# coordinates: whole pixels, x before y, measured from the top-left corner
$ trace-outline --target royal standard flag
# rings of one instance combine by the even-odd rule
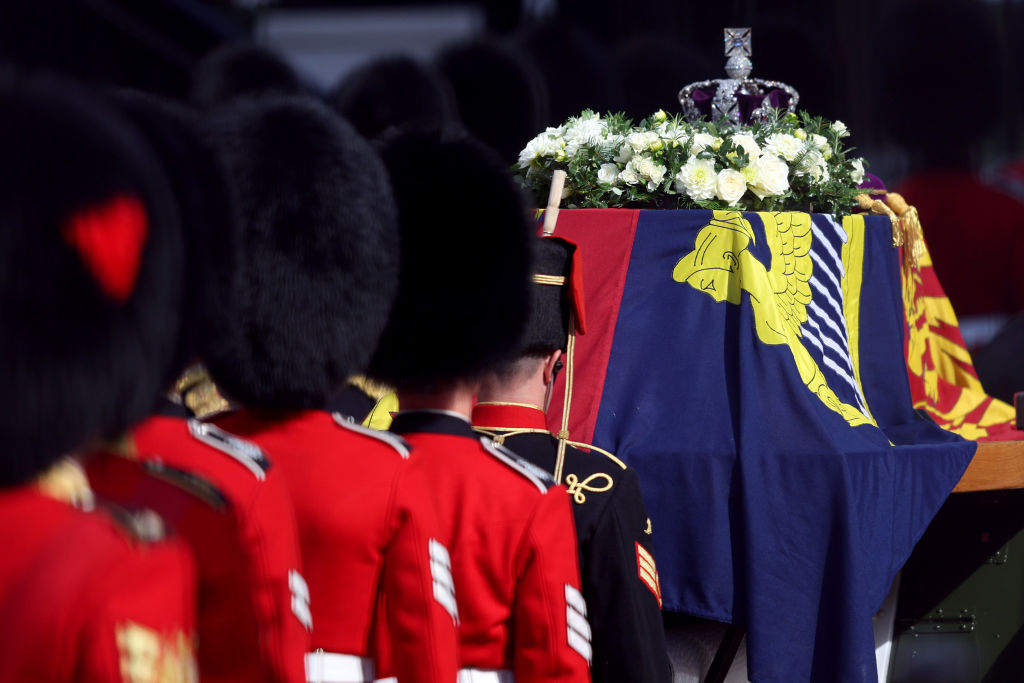
[[[903,352],[905,329],[898,260],[888,218],[854,216],[838,221],[826,215],[690,211],[563,210],[555,232],[580,244],[589,331],[577,340],[569,436],[613,451],[638,471],[652,522],[664,609],[747,626],[749,672],[753,681],[877,681],[871,620],[912,547],[964,471],[977,447],[916,414],[911,401]],[[549,415],[561,415],[557,399]]]
[[[978,378],[952,306],[939,281],[926,246],[922,237],[922,251],[916,268],[904,261],[902,268],[904,304],[908,327],[905,349],[911,392],[915,407],[926,410],[939,425],[968,439],[985,440],[1024,440],[1024,433],[1015,427],[1016,412],[1013,406],[987,395]]]

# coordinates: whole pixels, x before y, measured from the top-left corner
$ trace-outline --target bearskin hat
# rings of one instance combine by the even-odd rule
[[[113,109],[69,84],[16,78],[0,82],[0,147],[5,151],[0,165],[0,317],[4,328],[0,338],[0,375],[5,383],[0,406],[0,436],[4,444],[0,465],[0,486],[28,480],[61,457],[100,439],[115,437],[148,414],[159,396],[179,331],[182,237],[173,192],[157,156],[130,122]]]
[[[580,268],[578,264],[578,247],[570,241],[557,237],[537,237],[534,245],[535,261],[530,289],[531,297],[530,314],[523,336],[520,355],[550,352],[555,349],[566,350],[569,333],[573,331],[583,333],[585,329]]]
[[[406,56],[391,56],[373,60],[340,80],[327,96],[328,101],[340,115],[346,118],[367,138],[373,139],[392,129],[411,125],[430,130],[440,130],[457,122],[455,103],[450,84],[432,66]]]
[[[281,56],[267,48],[250,43],[239,42],[222,45],[204,56],[193,71],[190,98],[195,105],[204,109],[211,109],[225,104],[239,97],[273,95],[300,95],[306,93],[306,89],[296,72]]]
[[[237,301],[240,285],[237,269],[241,236],[237,204],[233,187],[228,181],[227,171],[216,147],[203,133],[201,117],[194,111],[174,102],[137,91],[120,90],[109,93],[115,104],[134,121],[160,156],[174,188],[184,233],[186,250],[186,267],[181,281],[183,286],[183,307],[181,343],[175,361],[169,369],[174,376],[166,378],[169,384],[192,360],[205,357],[208,344],[215,343],[224,336],[231,306]]]
[[[452,85],[460,117],[467,130],[480,140],[493,148],[507,164],[514,163],[525,144],[549,123],[546,84],[536,65],[524,54],[511,45],[494,39],[480,39],[450,46],[442,51],[436,62],[439,69]]]
[[[386,170],[371,145],[325,106],[308,98],[265,98],[241,100],[211,116],[211,131],[223,153],[232,183],[237,189],[243,230],[241,269],[242,290],[226,330],[204,359],[217,385],[233,399],[255,409],[288,410],[322,407],[327,396],[366,364],[387,319],[395,291],[399,264],[397,218]]]
[[[399,292],[392,314],[368,373],[389,385],[409,390],[427,389],[461,379],[473,378],[511,359],[517,351],[528,308],[532,226],[521,193],[503,163],[492,150],[467,137],[447,137],[434,133],[412,131],[387,139],[382,149],[399,207],[402,241],[402,264]]]

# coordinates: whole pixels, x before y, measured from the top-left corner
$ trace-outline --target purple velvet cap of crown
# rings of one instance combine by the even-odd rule
[[[736,97],[740,113],[741,123],[746,124],[751,122],[753,112],[760,106],[766,97],[774,109],[787,108],[792,98],[790,94],[780,89],[773,89],[768,91],[766,95],[756,95],[736,93]],[[712,102],[716,93],[716,85],[693,90],[691,97],[692,101],[703,117],[710,120],[712,116]]]

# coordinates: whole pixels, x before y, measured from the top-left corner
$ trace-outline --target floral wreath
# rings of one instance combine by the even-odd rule
[[[864,178],[864,160],[846,156],[854,150],[841,142],[850,132],[842,121],[831,122],[803,111],[793,114],[774,109],[767,119],[740,126],[702,121],[688,122],[679,115],[671,117],[661,110],[636,125],[622,113],[603,116],[588,109],[557,127],[550,127],[531,140],[521,152],[516,170],[523,184],[543,206],[554,170],[562,169],[567,175],[562,197],[569,208],[615,208],[652,206],[660,208],[763,211],[780,210],[802,210],[844,215],[850,213]]]

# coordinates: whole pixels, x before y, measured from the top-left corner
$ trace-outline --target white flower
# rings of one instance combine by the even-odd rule
[[[668,169],[663,165],[659,164],[649,157],[641,155],[636,155],[629,163],[640,179],[647,181],[647,187],[648,191],[654,191],[662,181]]]
[[[659,124],[655,130],[666,145],[670,147],[678,147],[686,143],[689,137],[685,127],[675,125],[674,121],[670,120]]]
[[[777,196],[783,194],[789,189],[788,166],[781,158],[770,152],[762,155],[751,164],[753,180],[749,185],[752,192],[757,196],[762,199],[768,196]]]
[[[639,176],[634,169],[631,162],[626,165],[626,166],[619,174],[618,179],[628,185],[637,185],[640,181]]]
[[[651,131],[641,131],[628,134],[626,139],[633,152],[639,152],[654,149],[654,145],[660,144],[660,138],[657,132]]]
[[[627,142],[619,148],[618,154],[614,157],[614,161],[621,163],[625,163],[631,160],[634,153],[632,148],[628,142]]]
[[[564,154],[565,141],[561,138],[562,129],[549,128],[531,140],[521,152],[519,156],[519,168],[526,168],[539,159],[544,158],[555,159],[560,155]]]
[[[731,140],[734,146],[737,146],[745,150],[750,160],[756,159],[761,154],[761,149],[753,136],[747,133],[740,133],[732,136]]]
[[[735,206],[736,202],[744,195],[747,189],[747,184],[746,179],[742,173],[734,169],[724,169],[718,173],[716,191],[717,197],[731,206]]]
[[[837,133],[841,137],[845,137],[850,134],[848,129],[846,125],[840,120],[835,120],[831,125],[831,129]]]
[[[767,138],[764,151],[781,157],[787,161],[792,161],[804,151],[804,143],[795,136],[782,133],[774,133]]]
[[[666,121],[668,117],[666,113],[663,109],[660,109],[652,115],[652,120],[659,123]]]
[[[575,124],[568,127],[565,132],[565,153],[571,157],[578,153],[580,147],[590,147],[600,144],[604,139],[607,133],[607,123],[597,118],[589,118],[587,119],[579,119]]]
[[[618,176],[620,171],[615,163],[604,163],[601,166],[597,174],[598,183],[614,185]]]
[[[864,180],[864,175],[865,171],[862,158],[856,158],[850,162],[851,168],[850,176],[853,183],[859,186]]]
[[[691,154],[695,155],[709,148],[716,149],[720,146],[722,142],[721,138],[717,138],[707,133],[697,133],[693,135],[692,141]]]
[[[799,164],[795,168],[795,175],[809,175],[815,183],[827,182],[830,176],[824,156],[818,150],[809,150],[800,160]]]
[[[812,147],[822,152],[829,148],[829,144],[826,137],[819,134],[811,134],[810,141]]]
[[[674,187],[677,192],[686,194],[696,200],[710,200],[716,196],[717,188],[717,177],[712,160],[691,157],[682,167],[674,178]]]

